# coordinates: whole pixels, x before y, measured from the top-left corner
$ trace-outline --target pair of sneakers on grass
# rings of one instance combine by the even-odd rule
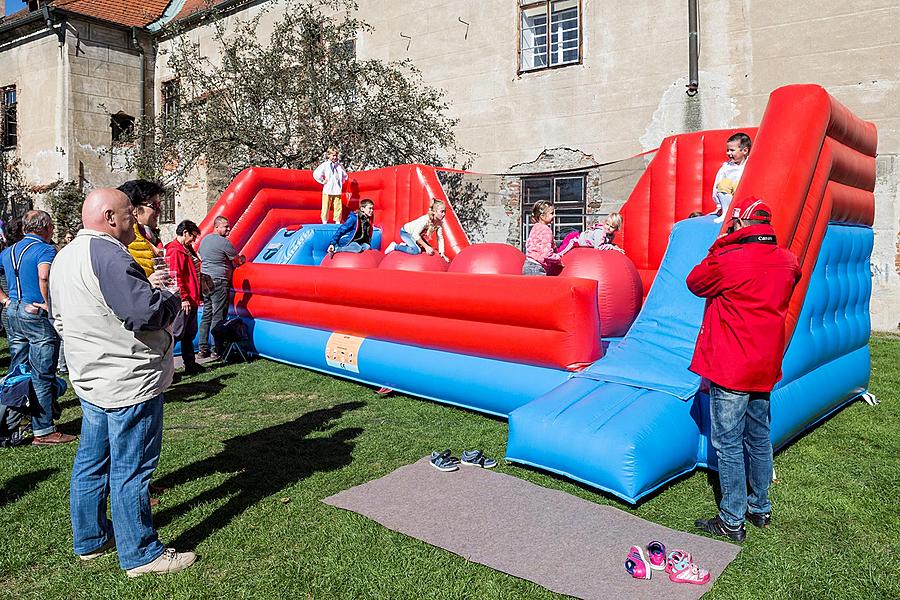
[[[665,545],[658,541],[651,541],[646,547],[647,559],[644,555],[644,549],[636,545],[631,547],[625,561],[625,569],[633,578],[650,580],[653,571],[664,571],[671,582],[699,585],[703,585],[709,582],[711,576],[708,570],[701,568],[694,564],[691,554],[681,549],[676,549],[667,553]]]
[[[494,468],[498,464],[496,460],[489,458],[480,450],[472,450],[464,451],[459,458],[453,457],[450,448],[440,452],[434,451],[431,456],[430,463],[432,466],[440,471],[449,472],[457,470],[460,464],[485,468]]]

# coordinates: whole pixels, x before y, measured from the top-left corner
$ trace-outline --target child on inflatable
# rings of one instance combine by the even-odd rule
[[[341,197],[343,184],[348,178],[348,174],[339,160],[339,151],[335,148],[329,148],[327,152],[327,159],[316,168],[312,177],[319,183],[323,185],[321,219],[323,224],[327,224],[329,209],[333,207],[333,221],[339,224],[342,211]]]
[[[329,243],[328,250],[329,254],[344,252],[360,253],[371,248],[371,243],[373,227],[374,202],[370,199],[364,199],[360,201],[358,210],[350,213],[346,221],[339,226]]]
[[[553,251],[553,235],[551,227],[555,217],[555,208],[552,202],[545,200],[541,200],[534,203],[532,210],[532,216],[534,224],[526,242],[526,258],[522,270],[523,275],[540,276],[547,276],[548,270],[557,268],[561,256]]]
[[[448,260],[445,254],[444,240],[441,229],[446,212],[446,206],[444,202],[436,199],[432,199],[431,206],[426,214],[404,225],[400,230],[401,244],[391,243],[385,250],[385,254],[395,250],[414,255],[424,252],[429,255],[433,255],[436,247],[439,254],[444,260]]]
[[[726,143],[726,154],[730,160],[722,164],[717,173],[713,187],[712,196],[717,208],[714,214],[718,217],[714,222],[722,222],[730,204],[741,177],[752,146],[751,139],[746,133],[738,132],[729,137]]]
[[[603,223],[596,223],[585,231],[580,233],[576,231],[568,234],[559,247],[558,254],[563,255],[575,247],[589,247],[602,250],[616,250],[620,252],[625,252],[613,242],[615,235],[622,225],[622,217],[617,211],[608,215]]]

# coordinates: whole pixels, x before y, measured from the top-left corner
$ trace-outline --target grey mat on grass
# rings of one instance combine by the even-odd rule
[[[536,583],[555,592],[583,598],[690,599],[702,596],[740,550],[738,546],[670,529],[644,520],[616,508],[595,504],[560,491],[550,490],[505,474],[465,465],[450,473],[436,471],[425,458],[376,480],[351,488],[323,500],[327,504],[361,514],[388,528],[416,538],[492,568]],[[713,580],[703,586],[672,583],[664,572],[654,572],[652,580],[635,580],[624,571],[624,559],[632,543],[645,546],[651,540],[661,540],[669,549],[682,548],[692,553],[695,563],[711,571]]]

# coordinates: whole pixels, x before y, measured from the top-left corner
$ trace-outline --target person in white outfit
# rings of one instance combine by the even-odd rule
[[[731,202],[747,162],[751,148],[751,139],[746,133],[738,132],[729,137],[726,144],[726,153],[729,160],[722,165],[718,171],[713,185],[712,196],[717,208],[715,213],[717,217],[716,222],[722,222]]]
[[[348,174],[339,160],[339,151],[335,148],[330,148],[327,153],[328,158],[316,168],[313,174],[314,179],[323,186],[321,220],[324,225],[328,222],[329,209],[333,207],[333,222],[340,225],[342,213],[342,187],[348,178]]]

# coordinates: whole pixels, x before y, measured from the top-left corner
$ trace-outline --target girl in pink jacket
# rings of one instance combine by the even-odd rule
[[[532,211],[532,217],[535,222],[526,242],[526,259],[523,265],[523,275],[529,275],[546,276],[549,267],[559,264],[560,256],[554,252],[553,235],[551,227],[555,217],[555,208],[552,202],[545,200],[535,202]]]

